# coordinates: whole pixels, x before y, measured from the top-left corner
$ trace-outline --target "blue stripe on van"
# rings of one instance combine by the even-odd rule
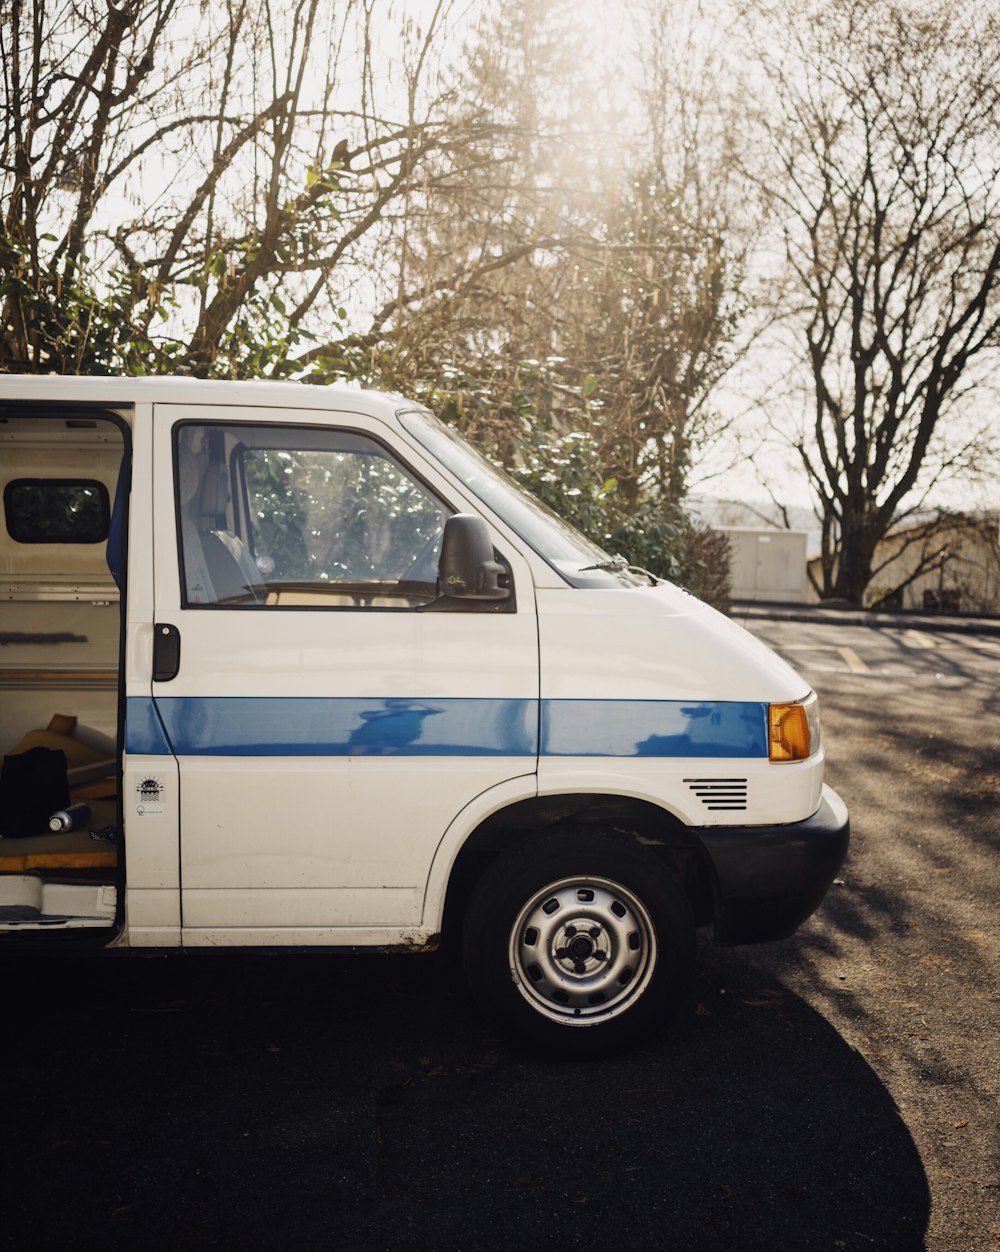
[[[169,746],[159,746],[147,733],[150,720],[145,710],[138,707],[134,736],[131,723],[133,700],[129,700],[126,740],[129,752],[154,754],[172,749],[176,755],[275,756],[333,756],[390,755],[467,756],[492,755],[536,757],[537,753],[537,701],[518,699],[306,698],[192,698],[160,697],[154,702],[164,725]]]
[[[493,755],[529,757],[539,752],[538,701],[521,699],[297,698],[160,697],[128,699],[126,742],[129,753],[154,755],[301,756],[389,755],[466,756]],[[767,705],[757,702],[602,700],[542,700],[540,755],[545,756],[689,758],[750,758],[767,756]]]
[[[126,702],[126,751],[133,754],[146,755],[172,755],[172,750],[157,712],[156,702],[147,697],[127,697]]]
[[[675,758],[681,757],[747,758],[768,756],[767,704],[756,702],[567,699],[542,701],[541,754],[547,756],[588,756]]]

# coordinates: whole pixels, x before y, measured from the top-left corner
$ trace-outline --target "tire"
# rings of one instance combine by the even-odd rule
[[[488,1016],[535,1047],[566,1057],[600,1056],[632,1044],[661,1025],[690,988],[694,959],[694,926],[690,906],[676,879],[656,854],[622,836],[594,831],[567,830],[535,836],[534,841],[500,855],[485,871],[470,896],[465,915],[461,947],[464,972],[471,994]]]

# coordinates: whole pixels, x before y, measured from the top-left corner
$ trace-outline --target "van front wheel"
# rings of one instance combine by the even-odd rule
[[[621,837],[586,831],[565,831],[500,855],[484,873],[471,896],[465,917],[462,945],[463,966],[472,994],[490,1016],[532,1043],[564,1055],[596,1055],[623,1047],[661,1023],[688,985],[693,962],[694,930],[690,907],[678,883],[658,857],[645,848]]]

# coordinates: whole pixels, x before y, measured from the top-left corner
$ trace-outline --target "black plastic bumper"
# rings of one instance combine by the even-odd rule
[[[697,832],[711,861],[715,879],[715,928],[717,941],[726,944],[753,943],[785,938],[816,910],[846,857],[849,841],[849,819],[846,807],[834,790],[824,786],[820,807],[813,816],[799,823],[772,826],[702,828]]]

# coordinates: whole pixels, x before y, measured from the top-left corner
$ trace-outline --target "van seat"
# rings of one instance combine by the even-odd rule
[[[245,542],[227,527],[229,493],[225,466],[220,462],[205,463],[205,456],[182,446],[179,450],[179,476],[183,551],[188,601],[192,603],[216,603],[248,597],[258,603],[260,598],[255,588],[260,584],[260,573]]]

